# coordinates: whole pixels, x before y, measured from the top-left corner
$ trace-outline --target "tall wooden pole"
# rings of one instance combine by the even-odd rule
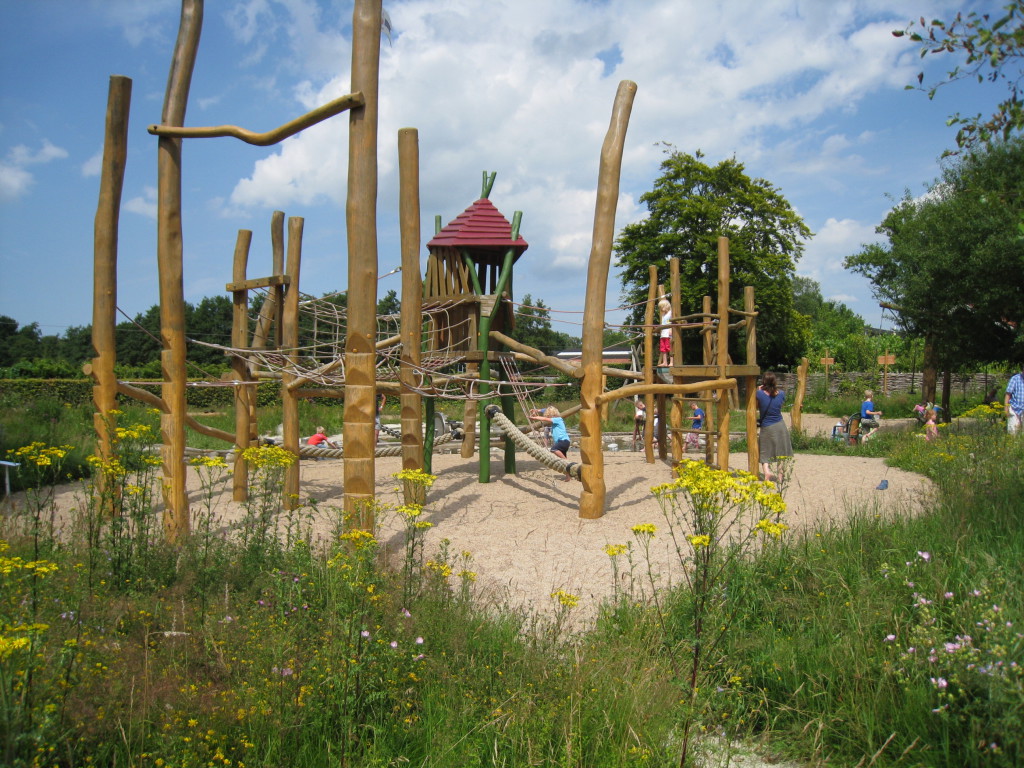
[[[374,418],[376,409],[375,348],[378,263],[376,209],[378,180],[377,145],[379,62],[382,9],[380,0],[356,0],[353,12],[353,32],[351,92],[362,92],[365,105],[350,111],[346,220],[348,248],[348,325],[345,349],[346,395],[344,414],[344,511],[361,529],[372,530],[374,526],[375,457]]]
[[[728,363],[729,307],[729,239],[725,237],[718,237],[718,299],[717,362],[720,380],[726,378],[726,367]],[[718,412],[719,416],[718,467],[726,472],[729,468],[729,446],[730,408],[729,390],[719,390]]]
[[[758,409],[756,397],[757,375],[746,377],[745,383],[746,395],[746,427],[748,463],[748,471],[752,474],[757,475],[759,468],[759,448],[757,438],[757,427]],[[758,365],[757,358],[756,318],[753,314],[755,310],[755,294],[753,286],[744,286],[744,310],[747,314],[746,337],[746,363],[749,367]]]
[[[644,384],[654,384],[654,360],[655,356],[654,343],[654,334],[657,298],[657,265],[649,265],[649,286],[648,297],[645,312],[645,357],[647,361],[644,370]],[[654,434],[654,423],[656,410],[654,393],[644,395],[646,417],[644,427],[644,435],[645,457],[647,463],[654,463],[655,459],[653,448]]]
[[[183,254],[181,211],[181,139],[162,136],[158,140],[158,204],[157,219],[158,239],[157,250],[160,292],[162,387],[162,398],[168,410],[161,415],[162,451],[165,508],[163,519],[167,541],[174,543],[189,532],[189,519],[184,458],[185,451],[186,387],[186,342],[184,322]],[[161,123],[172,126],[183,126],[189,91],[202,26],[203,0],[182,0],[181,19],[166,91]]]
[[[685,424],[685,402],[681,395],[672,396],[670,423],[672,428],[671,439],[673,463],[677,463],[682,460],[685,446],[685,438],[683,433],[679,431]],[[681,316],[680,264],[678,257],[673,257],[669,259],[670,291],[670,300],[674,317]],[[678,329],[673,329],[672,340],[672,357],[673,367],[681,367],[684,363],[682,349],[681,334]],[[673,374],[672,380],[674,384],[683,384],[683,377]]]
[[[132,81],[124,76],[112,76],[109,81],[104,144],[99,197],[94,224],[94,269],[92,342],[95,353],[90,371],[93,378],[94,426],[97,437],[97,455],[105,462],[111,459],[113,453],[110,429],[114,428],[117,386],[114,368],[116,361],[116,345],[117,263],[119,215],[127,153],[127,141]],[[104,473],[98,473],[97,484],[102,492],[105,479]]]
[[[701,331],[702,335],[702,361],[705,366],[711,365],[713,357],[713,346],[712,342],[714,334],[711,315],[712,307],[712,301],[710,296],[704,295],[702,299],[702,319],[703,327]],[[714,401],[710,397],[715,393],[710,393],[705,403],[705,421],[707,432],[707,438],[705,452],[705,462],[710,465],[717,448],[718,437],[714,427],[717,421],[715,410],[711,407]]]
[[[289,217],[288,224],[287,258],[285,272],[289,279],[282,307],[281,340],[283,348],[289,350],[289,356],[295,363],[297,355],[295,351],[299,343],[299,285],[302,239],[304,219],[300,217]],[[284,372],[281,382],[283,447],[295,455],[295,460],[285,471],[283,490],[283,502],[286,509],[295,509],[299,503],[300,482],[298,396],[289,386],[296,376]]]
[[[808,359],[804,357],[798,367],[797,376],[797,387],[794,399],[793,407],[791,413],[791,424],[793,432],[802,432],[802,412],[803,402],[806,391],[807,375],[809,363]]]
[[[581,384],[581,403],[580,420],[583,492],[581,496],[579,517],[592,520],[603,515],[606,490],[604,478],[599,406],[597,400],[601,393],[601,373],[603,365],[603,328],[608,277],[614,230],[623,149],[629,117],[637,86],[632,81],[621,81],[618,87],[609,128],[602,147],[584,313],[582,354],[583,378]]]
[[[237,355],[232,358],[231,365],[235,379],[234,401],[235,409],[235,440],[236,450],[232,479],[232,496],[234,501],[245,501],[248,497],[247,465],[241,454],[250,446],[251,423],[250,410],[255,393],[248,383],[251,379],[248,361]],[[248,292],[245,288],[233,290],[232,345],[237,348],[245,348],[248,341]],[[246,281],[248,256],[251,245],[252,231],[239,229],[233,259],[232,282],[237,285]]]
[[[400,333],[402,340],[400,379],[402,386],[401,393],[402,467],[406,470],[422,470],[424,463],[422,429],[422,397],[412,389],[416,381],[416,372],[421,359],[422,312],[422,280],[420,274],[420,196],[418,131],[413,128],[401,128],[398,133],[400,191],[399,197],[402,275],[402,288]],[[404,501],[408,504],[425,502],[424,488],[410,483],[404,483]]]

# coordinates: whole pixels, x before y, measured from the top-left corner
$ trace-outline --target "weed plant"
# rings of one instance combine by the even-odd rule
[[[590,629],[572,620],[580,598],[561,589],[552,593],[553,619],[503,607],[477,593],[471,552],[425,551],[422,537],[430,506],[405,505],[406,542],[392,567],[374,532],[354,528],[334,509],[336,534],[321,546],[310,539],[307,508],[288,514],[280,507],[279,462],[267,460],[242,524],[226,526],[212,500],[229,475],[220,461],[192,466],[205,479],[193,515],[193,534],[176,548],[164,543],[150,493],[129,490],[150,483],[145,435],[125,414],[115,494],[81,505],[75,525],[62,531],[44,491],[0,522],[0,763],[13,766],[129,765],[360,766],[649,766],[696,765],[710,735],[760,738],[774,754],[835,765],[916,766],[1015,766],[1024,760],[1019,724],[1024,716],[1020,500],[1024,495],[1024,441],[1006,436],[999,417],[978,413],[945,427],[934,444],[907,433],[882,443],[895,465],[930,476],[935,491],[923,513],[888,516],[870,507],[850,511],[851,521],[783,540],[773,489],[760,482],[683,467],[675,483],[658,490],[685,577],[677,588],[665,589],[644,554],[656,528],[638,525],[629,544],[608,545],[609,575],[616,577],[616,595]],[[61,443],[34,447],[34,456],[55,458]],[[428,478],[400,477],[400,485],[426,483]]]

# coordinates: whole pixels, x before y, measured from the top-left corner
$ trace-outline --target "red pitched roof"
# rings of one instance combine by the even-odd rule
[[[475,202],[446,226],[427,244],[427,248],[444,247],[467,248],[493,248],[506,249],[512,247],[518,251],[517,256],[527,249],[528,243],[520,236],[515,242],[511,238],[511,226],[509,222],[487,198],[481,198]]]

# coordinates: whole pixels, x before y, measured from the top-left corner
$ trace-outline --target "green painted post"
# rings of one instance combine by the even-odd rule
[[[506,435],[505,440],[505,445],[504,468],[507,474],[516,474],[516,466],[515,445],[510,436]],[[513,396],[509,394],[502,394],[500,400],[503,414],[510,420],[514,422],[515,410],[515,400]],[[501,380],[507,381],[507,374],[503,366],[501,372]]]
[[[481,384],[479,390],[481,395],[489,394],[490,387],[484,382],[490,378],[490,367],[488,357],[490,328],[502,302],[501,295],[509,282],[514,261],[515,251],[511,247],[506,253],[494,292],[495,300],[490,315],[481,318],[479,333],[478,349],[483,353],[480,369]],[[478,422],[478,429],[480,444],[479,482],[487,484],[490,480],[490,420],[486,417],[484,399],[479,403]],[[511,238],[513,242],[518,238],[522,215],[522,211],[516,211],[513,216],[511,231]]]
[[[424,397],[424,407],[425,429],[423,448],[424,452],[424,462],[423,460],[424,471],[431,475],[432,471],[432,461],[435,436],[435,397]]]

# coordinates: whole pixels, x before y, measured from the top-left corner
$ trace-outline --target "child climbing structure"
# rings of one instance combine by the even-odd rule
[[[603,404],[626,396],[660,397],[717,391],[719,404],[718,460],[723,467],[728,463],[728,392],[735,391],[738,369],[727,362],[728,266],[719,281],[717,329],[705,309],[706,343],[717,333],[717,359],[707,353],[703,367],[681,366],[677,351],[671,381],[654,382],[648,369],[643,382],[604,392],[604,375],[622,373],[604,368],[602,352],[606,293],[624,140],[636,84],[620,82],[601,154],[584,315],[582,362],[577,366],[552,359],[510,338],[512,267],[528,246],[519,233],[520,213],[509,224],[487,199],[494,177],[485,175],[483,196],[430,241],[426,280],[419,281],[419,161],[416,129],[399,130],[400,212],[403,308],[398,333],[380,334],[376,315],[378,266],[376,222],[378,77],[382,10],[380,0],[356,0],[354,8],[351,93],[263,135],[233,126],[185,128],[185,108],[202,22],[203,0],[184,0],[161,124],[148,128],[158,139],[159,174],[158,241],[163,382],[159,397],[115,379],[113,334],[116,305],[116,233],[127,118],[126,78],[112,78],[99,207],[96,220],[93,378],[99,456],[110,457],[111,415],[118,394],[136,397],[161,410],[165,533],[173,541],[188,533],[189,513],[185,484],[186,426],[235,446],[235,499],[246,496],[244,450],[256,444],[253,387],[259,377],[281,381],[284,447],[297,455],[310,452],[299,444],[298,403],[304,397],[329,395],[345,398],[343,438],[344,509],[356,526],[373,528],[376,444],[374,421],[379,390],[400,394],[403,468],[422,468],[432,448],[432,398],[453,394],[465,400],[467,432],[462,455],[472,457],[479,424],[481,483],[490,481],[489,423],[495,419],[505,428],[505,471],[515,472],[515,447],[536,448],[511,421],[513,394],[526,388],[512,373],[511,361],[518,356],[553,366],[580,379],[581,463],[563,462],[544,453],[544,462],[581,480],[580,517],[601,517],[605,496],[600,418]],[[181,173],[183,139],[231,136],[253,144],[269,145],[343,111],[350,111],[347,211],[348,301],[330,355],[306,358],[300,347],[299,312],[311,305],[299,295],[303,219],[289,218],[285,248],[283,212],[272,219],[273,271],[269,277],[248,278],[247,268],[251,231],[239,231],[229,291],[234,303],[232,380],[209,384],[235,387],[236,433],[207,428],[188,415],[186,404],[187,369],[182,262]],[[299,499],[299,466],[289,468],[282,491],[287,505]],[[249,293],[267,291],[253,334],[249,335]],[[750,293],[747,376],[753,341],[753,311]],[[422,413],[425,395],[427,416],[424,436]],[[449,369],[465,363],[465,374]],[[484,403],[498,397],[501,408]],[[678,289],[672,311],[678,316]]]

